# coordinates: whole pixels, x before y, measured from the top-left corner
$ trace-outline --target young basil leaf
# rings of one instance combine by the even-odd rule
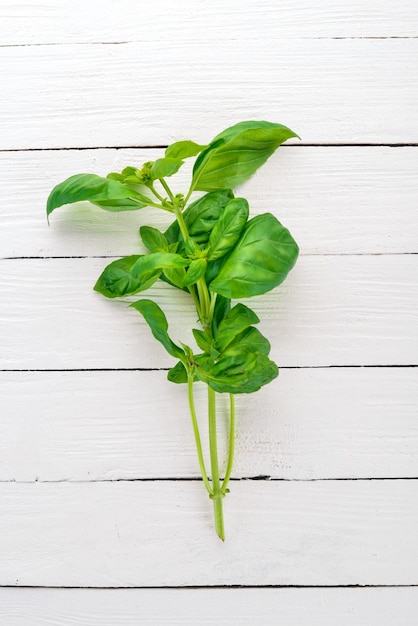
[[[137,167],[131,166],[126,166],[122,171],[121,173],[125,178],[129,176],[136,176],[140,171]]]
[[[121,173],[113,172],[109,173],[108,173],[106,177],[107,178],[121,182],[124,182],[125,178]]]
[[[248,202],[242,198],[236,198],[229,201],[222,212],[219,218],[213,227],[209,239],[210,251],[208,255],[208,260],[216,260],[226,255],[235,245],[238,240],[247,221],[249,213],[249,209]]]
[[[199,348],[205,352],[209,354],[212,347],[213,342],[213,338],[205,331],[196,329],[192,329],[193,334],[196,342]]]
[[[196,259],[192,261],[186,274],[183,284],[185,286],[189,286],[195,284],[201,277],[205,275],[207,265],[207,261],[203,258],[199,258],[201,259]]]
[[[153,284],[157,280],[161,273],[160,269],[156,268],[133,275],[132,270],[133,266],[142,258],[142,255],[132,255],[114,261],[107,266],[102,273],[94,286],[94,290],[109,298],[121,297],[137,293],[145,290]]]
[[[184,212],[183,217],[186,223],[190,236],[199,244],[206,245],[209,238],[210,232],[226,205],[233,196],[232,192],[227,189],[207,194],[190,204]],[[180,232],[178,222],[174,221],[165,233],[167,240],[172,243],[180,240]]]
[[[260,321],[257,315],[248,307],[239,302],[228,313],[219,324],[215,337],[217,349],[222,353],[237,335],[250,326],[257,323]]]
[[[156,160],[153,164],[151,168],[150,173],[152,180],[156,180],[162,178],[169,177],[176,173],[185,162],[179,159],[171,158],[164,157]]]
[[[176,142],[168,146],[165,151],[165,156],[170,158],[181,159],[189,158],[198,154],[208,146],[204,145],[200,145],[190,140],[185,140]]]
[[[168,334],[168,323],[165,315],[159,306],[154,302],[147,299],[143,299],[130,305],[143,315],[144,318],[150,327],[153,335],[165,348],[170,355],[180,359],[184,359],[185,355],[184,351],[172,341]]]
[[[141,237],[144,244],[150,252],[172,252],[174,251],[169,249],[169,245],[166,238],[164,234],[157,229],[153,227],[147,226],[141,226],[139,231]]]
[[[217,275],[210,285],[210,289],[228,298],[236,298],[249,297],[262,294],[272,289],[281,283],[295,264],[299,250],[296,243],[287,229],[282,226],[272,214],[267,213],[255,217],[248,222],[241,237],[232,252],[226,257]]]
[[[177,254],[161,252],[157,252],[146,255],[140,256],[136,262],[132,265],[131,272],[134,277],[140,276],[147,272],[158,270],[161,270],[183,268],[189,265],[190,261]]]
[[[185,291],[188,292],[187,288],[184,285],[184,281],[186,276],[186,272],[184,267],[180,268],[165,268],[163,273],[161,279],[167,282],[173,286]]]
[[[176,365],[174,366],[168,371],[167,378],[169,381],[178,384],[184,384],[188,382],[188,375],[186,369],[184,365],[181,361],[178,361]]]
[[[149,205],[152,201],[116,180],[109,178],[105,178],[92,174],[76,174],[54,187],[48,198],[47,205],[47,216],[49,217],[53,210],[61,206],[81,201],[88,201],[108,211],[122,211],[139,209]]]
[[[293,131],[283,125],[262,121],[245,121],[228,128],[218,135],[214,139],[204,151],[197,157],[193,170],[192,190],[210,191],[221,188],[233,188],[245,181],[266,161],[283,142],[292,137],[298,137]]]

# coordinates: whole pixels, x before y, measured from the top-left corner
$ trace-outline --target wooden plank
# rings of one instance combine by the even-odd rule
[[[262,481],[245,481],[232,485],[231,493],[225,501],[226,541],[222,543],[213,531],[211,503],[199,482],[146,482],[1,484],[0,546],[1,560],[0,585],[59,586],[111,586],[296,585],[410,585],[418,582],[418,544],[416,540],[418,481],[411,480],[379,481],[274,482]]]
[[[262,321],[259,328],[272,342],[272,357],[282,366],[373,365],[417,365],[418,284],[416,280],[418,259],[416,255],[350,256],[301,257],[284,284],[266,295],[252,299],[250,304],[258,313]],[[124,302],[106,299],[91,290],[106,262],[102,259],[23,259],[0,261],[0,282],[2,297],[0,304],[0,343],[3,348],[0,357],[0,369],[146,368],[153,367],[171,367],[174,361],[154,339],[139,314]],[[188,295],[160,282],[147,292],[147,297],[156,300],[166,313],[174,340],[194,345],[190,328],[197,323]]]
[[[169,384],[164,372],[46,372],[0,372],[0,396],[2,400],[2,418],[0,422],[0,481],[64,481],[113,480],[143,478],[200,477],[199,469],[188,411],[185,387]],[[418,426],[416,418],[418,399],[418,377],[415,368],[282,369],[280,379],[256,394],[236,398],[237,422],[235,459],[233,477],[238,478],[262,475],[288,479],[418,477]],[[208,451],[205,392],[202,386],[196,385],[196,398],[202,433],[202,440],[208,466]],[[226,398],[219,401],[219,443],[221,462],[226,460],[227,424]]]
[[[192,0],[184,0],[176,5],[168,0],[156,0],[150,5],[124,0],[119,0],[116,4],[110,0],[91,0],[87,3],[55,1],[8,2],[3,0],[0,4],[0,16],[4,26],[3,45],[13,45],[35,43],[61,43],[139,41],[158,40],[173,43],[186,39],[219,41],[227,38],[240,39],[256,38],[264,40],[280,38],[309,37],[363,37],[416,36],[418,19],[416,3],[411,0],[403,0],[396,5],[375,0],[369,0],[366,7],[361,0],[353,0],[348,6],[335,0],[319,0],[314,6],[306,0],[299,0],[289,5],[278,4],[270,0],[251,0],[223,2],[219,0],[213,0],[209,3],[197,3]]]
[[[231,35],[231,27],[235,38],[246,37],[274,38],[344,36],[414,36],[418,19],[415,4],[407,0],[403,0],[397,8],[373,1],[366,7],[356,0],[346,7],[330,0],[318,1],[315,12],[309,3],[300,1],[291,6],[280,7],[268,0],[237,2],[230,2],[227,6],[219,0],[197,6],[190,0],[183,1],[176,10],[168,0],[156,0],[151,9],[126,0],[119,1],[117,9],[109,0],[103,1],[98,12],[94,2],[83,6],[83,19],[80,21],[80,12],[62,2],[45,3],[31,2],[18,7],[13,3],[2,17],[6,27],[4,42],[9,44],[81,42],[113,42],[117,40],[147,40],[160,39],[168,41],[177,41],[186,37],[196,39],[209,38],[223,38]],[[247,18],[251,11],[251,21]]]
[[[250,588],[246,589],[122,589],[115,590],[87,589],[0,589],[0,616],[7,626],[113,626],[196,626],[212,626],[216,623],[226,626],[275,626],[279,623],[284,623],[288,626],[299,626],[306,624],[313,626],[350,626],[364,624],[371,626],[416,626],[417,588],[402,588],[270,589]]]
[[[272,41],[226,38],[217,46],[211,41],[180,40],[167,51],[167,43],[160,41],[118,44],[0,47],[0,83],[3,87],[0,102],[0,149],[141,146],[165,145],[173,140],[189,138],[206,143],[223,128],[242,119],[273,119],[290,126],[308,143],[417,143],[418,139],[416,65],[412,60],[418,58],[418,39],[354,39],[276,40]]]
[[[418,214],[416,207],[418,184],[416,174],[418,148],[358,147],[287,147],[282,149],[249,181],[235,192],[248,198],[253,215],[270,210],[289,228],[300,245],[302,254],[379,253],[418,252]],[[94,172],[104,176],[111,171],[119,171],[129,164],[140,166],[143,162],[161,157],[163,150],[102,150],[0,153],[0,169],[5,172],[3,183],[2,226],[0,233],[0,249],[3,257],[38,256],[111,255],[120,256],[139,253],[138,226],[149,222],[164,229],[171,221],[171,216],[162,211],[125,212],[115,215],[85,203],[59,209],[51,217],[51,229],[47,227],[45,215],[46,198],[54,185],[77,172]],[[186,170],[170,181],[176,192],[186,192],[190,184],[190,168],[185,166]]]

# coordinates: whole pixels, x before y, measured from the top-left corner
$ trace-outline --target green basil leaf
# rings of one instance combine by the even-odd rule
[[[183,217],[186,223],[190,236],[199,244],[206,245],[209,238],[210,232],[217,221],[225,206],[233,196],[232,192],[227,189],[207,194],[190,204],[183,213]],[[170,244],[180,240],[180,231],[177,221],[174,221],[165,233]]]
[[[161,279],[167,282],[173,286],[188,292],[187,288],[184,287],[184,281],[186,276],[186,272],[184,267],[180,268],[165,268]]]
[[[104,210],[112,212],[118,212],[136,210],[143,207],[147,205],[143,202],[140,208],[136,199],[134,202],[132,199],[119,199],[121,200],[95,201],[90,200],[91,203],[95,205]],[[153,201],[149,200],[148,205]]]
[[[125,178],[121,173],[114,172],[110,172],[112,173],[107,174],[106,178],[107,178],[121,182],[124,182]]]
[[[196,355],[195,360],[197,365],[196,370],[197,377],[219,393],[250,393],[255,392],[278,376],[278,369],[275,363],[262,353],[244,352],[237,355],[221,357],[215,364],[207,355]]]
[[[248,307],[239,302],[233,307],[220,323],[217,330],[215,338],[216,342],[216,346],[220,352],[223,352],[228,345],[237,335],[250,326],[257,323],[260,321],[257,315]]]
[[[133,277],[140,277],[145,273],[157,270],[161,270],[183,268],[189,265],[190,261],[177,254],[161,252],[156,252],[141,256],[137,260],[133,265],[131,269]]]
[[[122,171],[121,173],[125,178],[129,176],[136,176],[140,171],[139,169],[133,166],[126,166]]]
[[[89,201],[106,210],[111,211],[119,211],[134,210],[142,208],[148,205],[151,201],[141,194],[126,186],[119,181],[111,178],[105,178],[92,174],[76,174],[54,187],[48,198],[47,205],[47,217],[51,214],[53,210],[61,206],[81,201]]]
[[[215,260],[224,256],[234,247],[240,236],[247,221],[249,213],[249,209],[248,202],[242,198],[235,198],[228,202],[217,221],[214,225],[209,238],[210,251],[208,255],[208,260]]]
[[[199,348],[205,352],[209,354],[213,344],[213,339],[206,331],[196,329],[192,329],[193,334],[196,342]]]
[[[204,145],[200,145],[190,140],[185,140],[176,142],[167,147],[165,151],[165,156],[170,158],[181,159],[189,158],[198,154],[208,146]]]
[[[185,162],[179,159],[171,158],[164,157],[156,160],[153,164],[151,168],[150,173],[152,180],[155,180],[171,176],[177,172],[183,164]]]
[[[192,261],[186,274],[183,284],[185,286],[189,286],[195,284],[201,277],[205,275],[207,264],[206,259],[202,258]]]
[[[137,293],[145,290],[153,284],[161,274],[161,270],[157,268],[139,274],[133,275],[132,270],[133,266],[142,258],[142,255],[132,255],[114,261],[107,266],[102,273],[94,286],[94,290],[109,298],[121,297]]]
[[[245,181],[266,161],[283,142],[292,137],[298,137],[293,131],[283,125],[262,121],[245,121],[228,128],[218,135],[214,139],[204,151],[197,158],[193,169],[192,190],[210,191],[221,188],[233,188]]]
[[[159,306],[151,300],[143,299],[130,305],[143,315],[144,318],[150,327],[153,335],[165,348],[168,353],[173,356],[180,359],[184,359],[185,355],[184,351],[172,341],[168,334],[168,323],[165,315]]]
[[[184,365],[181,361],[178,361],[176,365],[174,366],[168,371],[167,378],[169,381],[178,384],[184,384],[188,382],[188,375],[186,369]]]
[[[215,337],[216,336],[218,328],[221,322],[224,318],[229,312],[231,308],[231,300],[222,296],[218,294],[216,299],[214,313],[212,323],[212,331]]]
[[[258,352],[266,356],[269,355],[271,347],[270,343],[257,328],[250,326],[236,336],[228,345],[224,354],[228,356],[232,356],[246,351],[249,352]]]
[[[207,270],[205,275],[205,279],[208,286],[209,286],[211,282],[215,279],[219,272],[221,267],[222,267],[224,260],[225,259],[221,258],[214,261],[209,261],[208,263]]]
[[[255,217],[248,222],[241,237],[232,252],[226,257],[217,275],[210,285],[210,289],[228,298],[236,298],[249,297],[262,294],[272,289],[281,283],[295,264],[298,254],[298,246],[287,229],[283,227],[273,215],[267,213]]]
[[[176,268],[183,268],[190,262],[177,254],[156,252],[146,255],[134,255],[122,258],[115,261],[108,265],[102,273],[93,289],[105,296],[111,298],[120,297],[134,294],[147,290],[160,276],[163,269]]]
[[[164,234],[157,229],[153,227],[147,226],[140,226],[140,235],[144,244],[150,252],[169,252],[169,245],[166,238]]]

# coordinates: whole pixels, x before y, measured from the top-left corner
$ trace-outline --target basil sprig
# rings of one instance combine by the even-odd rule
[[[227,492],[233,464],[235,425],[234,395],[254,392],[278,377],[278,366],[269,358],[270,343],[256,327],[260,318],[245,304],[231,301],[265,294],[283,281],[297,260],[298,247],[290,233],[270,211],[249,219],[249,206],[246,199],[234,196],[232,189],[252,176],[283,142],[298,135],[285,126],[265,121],[244,121],[227,128],[205,146],[186,139],[167,146],[164,157],[137,167],[128,165],[119,173],[113,172],[104,177],[93,174],[77,174],[62,182],[52,190],[47,203],[47,217],[58,207],[80,201],[88,201],[109,212],[130,211],[150,206],[172,213],[174,220],[163,233],[152,226],[140,226],[140,236],[149,253],[132,255],[113,261],[106,267],[93,288],[108,298],[131,296],[143,292],[160,279],[172,287],[188,293],[202,327],[192,329],[196,347],[189,346],[170,337],[166,316],[158,304],[148,299],[141,299],[131,304],[144,318],[156,339],[177,362],[168,372],[170,382],[187,385],[190,411],[202,478],[214,506],[215,528],[221,540],[225,538],[222,501]],[[217,448],[216,397],[218,393],[228,393],[230,411],[228,458],[222,479],[220,474]],[[211,476],[206,470],[194,400],[194,384],[207,385]],[[174,195],[166,180],[177,172],[190,157],[196,157],[188,193]],[[189,204],[192,193],[207,192]]]

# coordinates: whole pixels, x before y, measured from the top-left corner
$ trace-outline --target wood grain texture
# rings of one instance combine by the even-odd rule
[[[188,409],[185,387],[166,382],[166,372],[49,372],[0,372],[2,416],[0,423],[0,481],[79,481],[148,478],[200,477]],[[267,476],[289,479],[418,477],[418,423],[416,417],[418,398],[418,376],[415,368],[326,368],[320,369],[282,370],[279,379],[256,394],[236,398],[237,426],[234,478]],[[206,419],[206,393],[202,386],[196,385],[196,398],[206,459],[209,467]],[[226,458],[227,426],[227,398],[219,400],[219,443],[221,460]]]
[[[182,40],[171,47],[167,55],[167,44],[161,41],[130,43],[119,45],[80,45],[0,47],[0,83],[2,90],[0,101],[0,149],[141,146],[165,145],[173,140],[190,138],[203,143],[217,134],[220,129],[243,119],[274,119],[292,128],[308,143],[418,143],[416,63],[418,56],[418,39],[382,39],[246,40],[224,39],[219,46],[207,41]]]
[[[418,14],[416,3],[411,0],[402,0],[397,5],[371,0],[366,5],[360,0],[354,0],[347,6],[335,0],[320,0],[313,5],[306,0],[302,0],[286,5],[265,0],[231,0],[227,3],[217,0],[213,0],[209,3],[197,3],[192,0],[184,0],[176,4],[168,0],[154,0],[152,5],[124,0],[95,0],[66,2],[61,0],[14,2],[2,0],[0,4],[0,17],[4,26],[2,45],[18,45],[34,43],[63,43],[135,41],[158,41],[178,42],[185,38],[195,40],[258,39],[330,37],[417,36]]]
[[[237,189],[236,195],[249,199],[252,214],[270,211],[289,228],[299,244],[302,254],[383,253],[401,253],[418,252],[418,213],[416,209],[418,148],[358,147],[286,147],[280,149],[252,179]],[[164,150],[100,150],[0,153],[0,170],[6,172],[2,185],[2,227],[0,231],[0,248],[2,257],[39,256],[109,255],[122,256],[143,251],[138,236],[138,226],[149,222],[163,229],[172,221],[166,212],[149,210],[111,214],[86,203],[60,208],[51,217],[51,228],[47,227],[45,215],[46,200],[52,188],[67,177],[79,172],[90,172],[105,175],[111,171],[120,171],[127,165],[138,165],[162,156]],[[186,192],[190,183],[190,167],[186,165],[170,182],[176,192]]]
[[[259,585],[401,585],[418,584],[418,543],[416,539],[418,484],[416,480],[377,481],[271,482],[246,481],[232,485],[231,492],[225,501],[226,541],[222,543],[213,531],[211,503],[200,482],[139,482],[32,484],[1,484],[0,550],[1,556],[0,585],[110,586]]]
[[[417,364],[418,285],[417,281],[418,259],[417,255],[349,256],[301,257],[284,284],[264,296],[251,299],[251,305],[261,317],[260,329],[272,342],[272,358],[282,366],[366,365],[406,365]],[[107,261],[103,259],[26,259],[22,260],[1,260],[0,265],[0,286],[3,297],[0,303],[0,342],[3,348],[0,357],[0,369],[146,368],[153,367],[172,367],[173,361],[155,341],[141,316],[124,302],[108,300],[91,290]],[[190,329],[197,323],[187,295],[160,282],[147,291],[147,297],[156,300],[166,313],[173,339],[194,345]]]
[[[9,626],[116,626],[197,626],[250,626],[276,626],[279,622],[291,626],[307,625],[312,626],[416,626],[417,588],[275,589],[251,589],[131,589],[106,590],[54,589],[0,589],[0,618]]]
[[[351,2],[297,0],[288,6],[269,0],[137,3],[132,0],[0,1],[0,169],[2,176],[0,255],[14,259],[0,261],[0,371],[0,395],[0,585],[131,587],[254,585],[253,589],[0,589],[0,622],[6,626],[108,626],[117,624],[199,624],[315,626],[416,626],[417,588],[337,589],[337,585],[418,585],[417,375],[418,353],[418,215],[416,211],[418,8],[416,0]],[[47,194],[58,181],[80,170],[102,173],[157,156],[168,142],[188,138],[205,143],[222,129],[241,119],[272,119],[288,125],[302,136],[302,145],[285,147],[239,192],[248,197],[254,214],[270,210],[290,228],[302,249],[301,259],[282,288],[252,303],[262,319],[261,330],[273,341],[273,357],[283,367],[280,378],[257,395],[238,398],[237,456],[231,494],[225,501],[227,540],[223,546],[213,532],[211,504],[197,476],[197,464],[183,389],[165,382],[165,369],[171,364],[137,313],[90,291],[106,259],[65,257],[120,256],[138,251],[137,227],[149,221],[147,211],[115,217],[84,206],[63,208],[53,216],[53,229],[46,229],[44,207]],[[184,297],[173,300],[159,287],[151,293],[167,311],[173,337],[190,341],[181,326],[196,322]],[[267,589],[268,585],[333,585],[333,589]],[[237,480],[261,475],[271,476],[276,480]],[[384,148],[381,144],[407,144],[411,147]],[[340,144],[379,144],[347,147]]]

